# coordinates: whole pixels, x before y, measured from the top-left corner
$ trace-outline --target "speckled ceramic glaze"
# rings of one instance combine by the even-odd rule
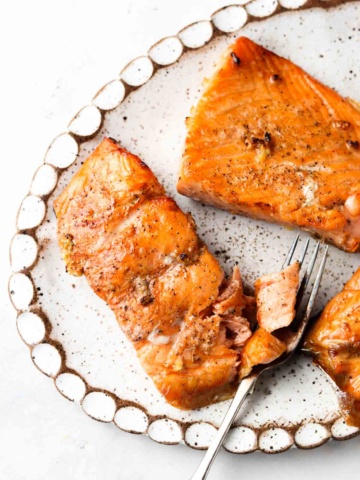
[[[198,226],[198,232],[228,273],[235,263],[240,266],[245,283],[250,286],[259,275],[278,270],[293,239],[294,232],[278,226],[234,216],[192,201],[177,194],[175,187],[185,133],[185,118],[200,94],[202,79],[211,74],[219,54],[239,35],[245,35],[293,61],[342,94],[360,101],[357,74],[360,75],[360,3],[319,2],[310,4],[303,0],[256,0],[249,3],[244,0],[214,13],[211,19],[188,26],[176,35],[162,40],[153,46],[145,56],[137,58],[122,70],[119,77],[105,85],[96,95],[71,121],[66,131],[53,140],[45,156],[43,165],[36,171],[29,194],[21,205],[17,221],[18,232],[11,243],[11,261],[14,272],[10,280],[9,289],[13,303],[18,312],[17,324],[20,335],[30,348],[32,360],[41,371],[53,379],[57,389],[70,400],[78,402],[89,416],[105,422],[113,422],[121,429],[136,433],[146,433],[155,441],[168,444],[183,442],[196,449],[206,449],[229,404],[224,402],[194,411],[180,411],[167,404],[140,366],[133,349],[122,333],[110,309],[92,292],[85,279],[72,277],[65,272],[56,239],[56,224],[52,203],[88,155],[105,135],[112,137],[145,161],[183,209],[192,213]],[[308,358],[297,356],[289,363],[263,376],[258,383],[255,392],[247,401],[223,446],[230,452],[243,453],[259,449],[268,453],[284,451],[293,445],[303,448],[311,448],[322,444],[330,438],[343,439],[356,435],[360,431],[345,425],[340,415],[336,394],[327,380]],[[317,312],[338,291],[360,263],[359,254],[347,254],[332,247],[316,308]]]

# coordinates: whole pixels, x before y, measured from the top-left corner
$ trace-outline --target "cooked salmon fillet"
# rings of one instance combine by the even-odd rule
[[[340,403],[348,424],[360,427],[360,267],[345,286],[343,290],[332,299],[325,308],[322,314],[308,334],[303,348],[314,356],[314,362],[320,366],[334,381],[342,393],[340,397]]]
[[[133,345],[143,367],[167,401],[178,408],[192,409],[225,399],[232,395],[238,382],[238,367],[241,348],[251,334],[249,322],[242,313],[253,302],[244,295],[239,269],[235,269],[231,279],[226,281],[218,263],[197,235],[192,217],[182,212],[174,201],[166,193],[146,164],[110,139],[104,139],[84,163],[54,204],[58,225],[58,236],[60,248],[68,272],[75,275],[84,275],[95,293],[105,301],[113,311],[120,326]]]
[[[300,264],[296,262],[279,272],[263,276],[255,282],[255,291],[257,306],[257,321],[260,327],[264,329],[269,333],[275,330],[289,326],[293,320],[295,315],[295,307],[298,285],[299,287],[299,274]]]
[[[242,351],[241,365],[239,374],[241,378],[243,378],[249,375],[254,367],[258,365],[268,364],[280,357],[285,352],[287,348],[285,343],[277,338],[273,335],[262,328],[258,328],[248,341],[246,343]]]
[[[349,252],[359,251],[360,242],[360,111],[356,102],[349,101],[316,80],[296,65],[256,44],[247,38],[241,36],[224,54],[214,75],[207,81],[203,95],[187,120],[188,131],[177,188],[179,193],[232,212],[282,224],[300,227]]]

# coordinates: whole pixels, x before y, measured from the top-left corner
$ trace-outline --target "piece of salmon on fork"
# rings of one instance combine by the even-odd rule
[[[306,271],[298,285],[296,300],[296,315],[290,324],[279,329],[274,329],[270,332],[260,326],[246,344],[242,353],[240,376],[244,377],[226,414],[222,423],[197,470],[190,480],[205,480],[215,458],[228,432],[247,396],[251,394],[260,375],[267,370],[280,365],[292,357],[302,339],[312,311],[319,288],[325,267],[328,247],[324,246],[318,267],[316,261],[319,256],[321,242],[317,242],[307,267]],[[298,245],[299,235],[297,235],[291,247],[283,267],[282,273],[290,266]],[[299,261],[294,264],[300,266],[304,264],[310,240],[307,240],[302,251]],[[266,323],[269,317],[272,321],[273,312],[271,308],[267,319],[263,311],[261,318],[270,331],[274,326],[271,321]],[[306,291],[311,279],[315,276],[310,292]],[[280,308],[280,314],[283,313],[284,308]]]

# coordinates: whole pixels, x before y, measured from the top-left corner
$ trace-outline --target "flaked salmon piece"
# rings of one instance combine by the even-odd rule
[[[221,318],[220,329],[221,343],[240,351],[241,349],[252,333],[251,326],[249,320],[244,316],[243,311],[249,314],[249,305],[251,305],[253,297],[244,295],[243,290],[243,286],[239,268],[234,267],[231,279],[223,281],[221,292],[215,301],[212,307],[213,312]]]
[[[299,283],[299,271],[300,267],[298,261],[283,270],[279,272],[266,275],[258,279],[255,283],[255,290],[257,306],[257,320],[260,327],[271,333],[273,331],[290,325],[294,318],[295,314],[295,309],[296,299]]]
[[[299,274],[300,266],[298,261],[279,272],[263,276],[255,282],[256,308],[257,323],[259,327],[251,337],[247,340],[241,354],[240,377],[242,378],[250,374],[254,366],[258,365],[267,364],[275,360],[283,354],[286,350],[286,343],[271,334],[272,331],[288,327],[292,322],[295,316],[295,308],[297,293],[299,285]]]
[[[244,295],[243,298],[245,305],[244,309],[242,310],[242,314],[249,322],[252,330],[254,329],[257,323],[257,319],[256,318],[257,314],[256,301],[255,297],[247,295]]]
[[[214,75],[207,81],[203,95],[187,120],[188,131],[177,188],[180,193],[231,212],[269,221],[302,228],[350,252],[359,251],[360,241],[360,111],[355,103],[349,101],[316,80],[290,61],[280,57],[242,36],[225,52]]]
[[[247,318],[240,316],[226,315],[221,318],[221,325],[220,323],[221,334],[226,336],[221,338],[221,344],[225,344],[234,349],[241,349],[252,334],[250,324]]]
[[[234,267],[232,277],[230,281],[222,283],[225,287],[223,291],[218,297],[214,303],[213,308],[214,312],[220,315],[224,315],[230,313],[236,313],[240,314],[243,308],[245,308],[245,300],[243,292],[243,287],[239,269],[238,267]]]
[[[273,335],[262,328],[258,328],[246,343],[242,351],[240,368],[239,373],[240,378],[244,378],[250,374],[254,366],[266,364],[270,363],[281,356],[286,350],[286,344],[278,339]]]
[[[360,427],[360,267],[345,286],[343,290],[328,303],[320,317],[315,323],[306,338],[304,349],[312,354],[316,363],[332,378],[342,393],[339,399],[348,424]]]
[[[248,323],[239,316],[243,303],[241,277],[235,270],[232,281],[224,284],[224,275],[217,261],[198,237],[192,217],[182,212],[174,201],[168,197],[150,169],[137,157],[129,153],[110,139],[104,139],[84,163],[54,204],[57,217],[59,245],[69,273],[76,275],[84,274],[91,287],[112,309],[120,326],[135,348],[140,362],[166,400],[176,407],[186,409],[196,408],[227,398],[233,394],[238,381],[239,348],[249,334]],[[224,315],[216,314],[214,302]]]

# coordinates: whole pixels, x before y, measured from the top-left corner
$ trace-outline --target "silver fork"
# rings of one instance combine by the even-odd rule
[[[195,473],[190,480],[205,480],[208,474],[218,452],[228,432],[247,396],[253,393],[256,382],[263,372],[284,363],[291,357],[298,346],[302,338],[310,317],[325,267],[328,248],[329,247],[325,246],[312,288],[308,299],[304,305],[302,305],[308,284],[312,275],[319,252],[321,242],[317,242],[305,273],[301,279],[297,297],[296,314],[291,326],[286,329],[286,337],[287,351],[280,357],[269,364],[256,366],[250,375],[242,380],[221,425]],[[289,251],[283,266],[284,268],[290,265],[298,243],[299,237],[298,233]],[[309,244],[308,238],[301,253],[299,262],[301,266],[305,259]]]

